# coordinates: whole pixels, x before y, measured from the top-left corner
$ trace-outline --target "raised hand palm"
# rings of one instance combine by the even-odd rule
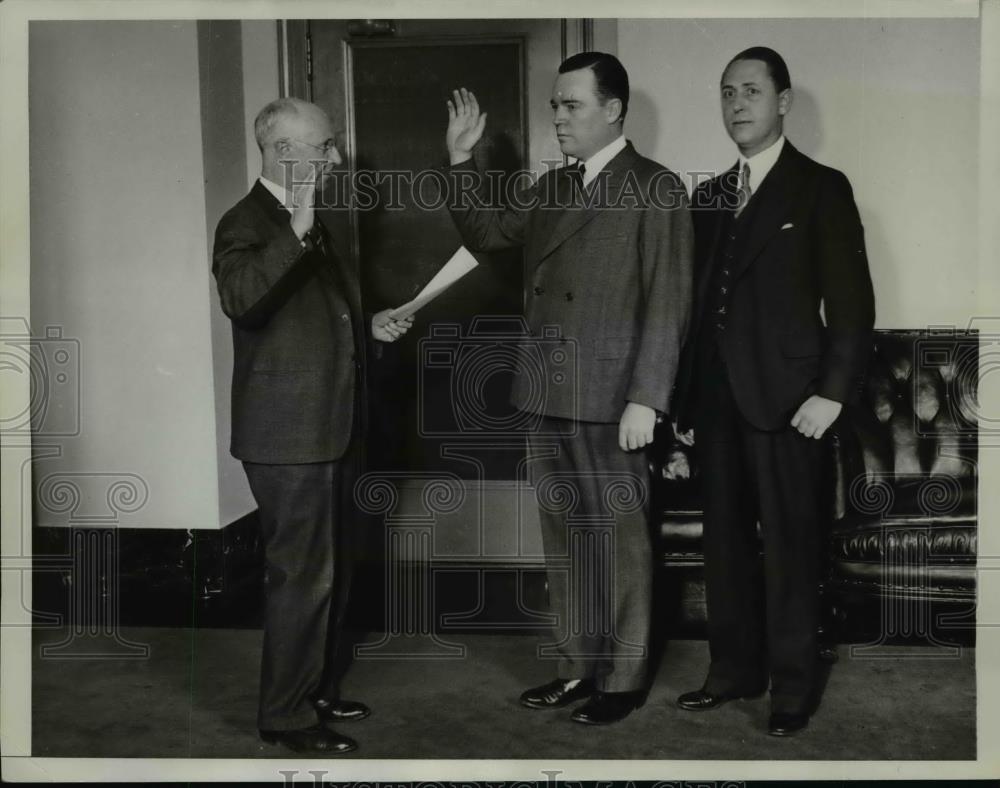
[[[446,143],[449,151],[465,153],[470,152],[482,136],[485,127],[486,113],[480,113],[475,95],[463,88],[453,92],[453,99],[448,101],[449,121],[446,137]]]

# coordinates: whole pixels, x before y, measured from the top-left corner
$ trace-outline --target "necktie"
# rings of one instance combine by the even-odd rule
[[[740,178],[737,207],[734,214],[738,217],[747,204],[751,196],[751,191],[749,182],[750,174],[750,168],[748,163],[744,163],[743,167],[740,174]]]
[[[574,190],[580,190],[583,186],[583,179],[585,170],[583,163],[578,161],[574,164],[566,167],[567,174],[571,179],[574,186]]]
[[[325,258],[328,254],[328,250],[325,238],[325,231],[316,219],[313,226],[310,230],[309,234],[313,242],[314,248]]]

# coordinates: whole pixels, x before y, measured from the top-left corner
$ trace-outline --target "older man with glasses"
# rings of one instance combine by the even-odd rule
[[[262,174],[248,195],[223,216],[216,231],[213,266],[223,309],[232,322],[234,356],[231,454],[242,461],[259,511],[266,564],[266,601],[258,719],[261,738],[296,750],[340,754],[356,749],[355,741],[326,727],[326,723],[362,719],[370,712],[364,704],[340,698],[337,652],[351,574],[354,509],[351,495],[357,469],[366,324],[375,340],[392,343],[408,330],[412,320],[393,321],[386,312],[363,318],[358,274],[347,251],[345,233],[332,232],[316,212],[315,197],[318,185],[340,161],[329,118],[317,105],[288,97],[266,105],[255,120],[255,136],[262,155]]]

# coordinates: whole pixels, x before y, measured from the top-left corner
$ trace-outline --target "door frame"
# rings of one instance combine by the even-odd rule
[[[291,96],[313,101],[311,25],[309,19],[290,19],[277,21],[279,84],[279,92],[282,97]],[[561,61],[571,54],[591,50],[594,45],[594,18],[560,18],[560,37]],[[387,38],[377,40],[412,40],[405,37]],[[357,41],[365,38],[358,36]]]

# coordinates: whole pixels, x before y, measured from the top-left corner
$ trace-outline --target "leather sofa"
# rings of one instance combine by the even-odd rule
[[[826,439],[832,455],[826,572],[822,590],[830,637],[841,640],[878,638],[881,643],[917,638],[929,642],[968,638],[974,623],[976,576],[979,335],[975,331],[882,331],[875,332],[870,363],[859,404],[846,408]],[[650,462],[653,476],[654,546],[671,601],[668,616],[681,625],[702,625],[705,615],[701,543],[702,531],[697,442],[690,448],[664,433]]]

